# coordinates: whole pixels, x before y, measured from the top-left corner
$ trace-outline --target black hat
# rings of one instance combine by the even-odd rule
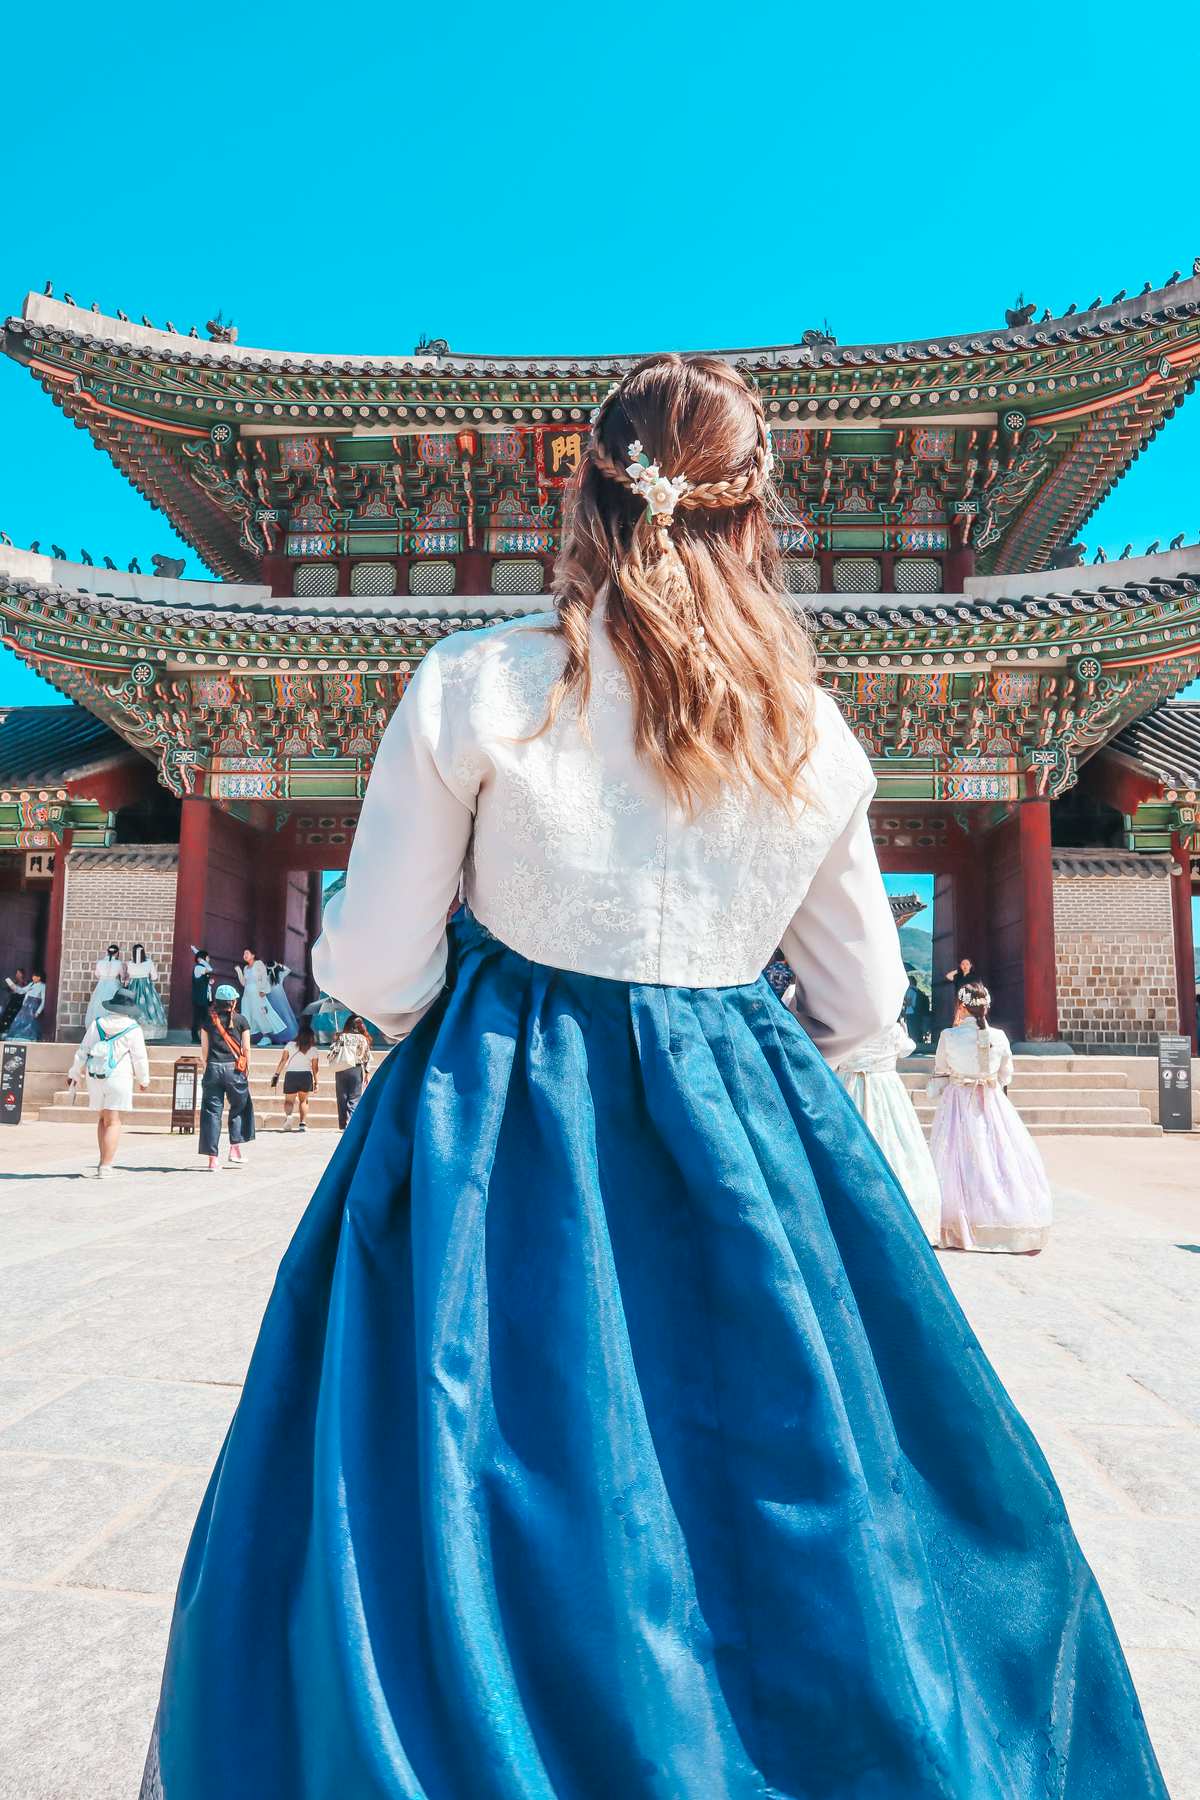
[[[138,1004],[136,997],[130,989],[123,988],[117,990],[104,1004],[105,1010],[116,1011],[127,1010],[136,1012]]]

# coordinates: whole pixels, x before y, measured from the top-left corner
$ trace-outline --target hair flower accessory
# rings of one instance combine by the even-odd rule
[[[651,461],[638,439],[628,446],[630,462],[625,471],[635,491],[646,501],[648,516],[671,518],[680,499],[690,490],[691,485],[684,476],[667,477],[662,474],[657,464]]]

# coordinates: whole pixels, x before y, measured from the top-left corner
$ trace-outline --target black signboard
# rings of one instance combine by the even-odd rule
[[[21,1120],[28,1048],[26,1043],[18,1041],[5,1041],[0,1046],[0,1124],[18,1124]]]
[[[1187,1037],[1160,1035],[1158,1039],[1159,1121],[1163,1131],[1190,1131],[1192,1127],[1191,1046]]]
[[[200,1080],[199,1061],[194,1057],[184,1057],[176,1060],[173,1071],[172,1094],[171,1131],[180,1131],[187,1134],[195,1132]]]

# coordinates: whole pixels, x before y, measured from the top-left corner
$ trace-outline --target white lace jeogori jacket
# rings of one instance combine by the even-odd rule
[[[817,692],[815,745],[805,774],[811,800],[795,811],[733,790],[694,819],[674,803],[634,750],[629,687],[606,635],[600,603],[592,622],[592,690],[585,735],[573,705],[564,706],[553,729],[534,739],[566,652],[549,613],[447,638],[426,655],[382,739],[362,809],[344,888],[330,901],[312,963],[319,986],[393,1036],[407,1032],[440,991],[446,968],[445,918],[462,874],[467,902],[479,921],[517,953],[544,964],[630,982],[707,987],[753,982],[780,943],[797,977],[795,1012],[833,1063],[896,1020],[907,980],[866,817],[874,783],[868,763],[829,695]]]

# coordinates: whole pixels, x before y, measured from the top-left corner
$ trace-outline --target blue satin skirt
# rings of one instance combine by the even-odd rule
[[[144,1794],[175,1800],[646,1800],[1135,1800],[1166,1794],[1112,1624],[1041,1454],[978,1346],[903,1195],[839,1083],[765,982],[717,990],[630,985],[530,964],[469,920],[458,925],[449,991],[371,1082],[281,1265],[237,1412],[201,1510],[182,1573]]]

